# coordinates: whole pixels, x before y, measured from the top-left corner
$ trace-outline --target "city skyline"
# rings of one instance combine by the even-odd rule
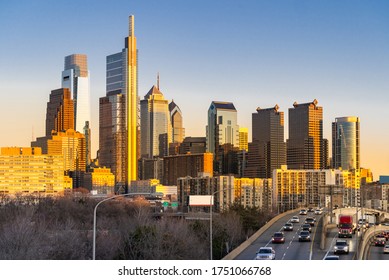
[[[184,3],[177,1],[162,4],[155,1],[143,3],[128,3],[122,0],[111,3],[95,3],[92,10],[89,3],[77,3],[78,10],[68,17],[64,17],[58,4],[49,5],[44,1],[32,2],[0,3],[1,24],[11,27],[0,31],[1,38],[7,38],[2,44],[0,75],[0,89],[3,98],[0,108],[0,129],[8,132],[0,138],[0,146],[28,146],[32,139],[44,135],[46,105],[51,91],[60,87],[63,58],[71,53],[85,53],[88,57],[88,68],[90,72],[92,112],[91,126],[92,144],[92,158],[96,157],[98,142],[99,97],[105,97],[105,60],[107,56],[122,48],[129,14],[135,14],[139,54],[139,96],[144,96],[153,83],[157,72],[161,74],[161,90],[169,101],[173,99],[179,104],[185,121],[185,136],[200,137],[205,135],[205,131],[208,106],[214,100],[232,102],[237,110],[239,127],[251,127],[251,115],[257,107],[265,108],[278,104],[285,115],[285,123],[288,123],[287,111],[296,102],[301,104],[316,99],[323,108],[323,122],[324,138],[331,139],[331,124],[336,118],[344,116],[356,116],[360,118],[361,156],[361,167],[372,169],[375,180],[381,175],[389,174],[389,150],[385,140],[389,135],[384,122],[389,119],[389,113],[384,110],[389,101],[388,93],[389,37],[385,28],[389,23],[387,16],[389,5],[382,0],[367,4],[362,1],[320,1],[313,3],[307,1],[293,2],[281,1],[282,5],[258,1],[249,1],[239,5],[230,1],[215,1],[211,3],[200,1]],[[289,137],[285,126],[285,141]],[[84,26],[76,30],[73,25]],[[25,47],[25,41],[29,41],[29,48]],[[252,132],[249,128],[249,143]]]

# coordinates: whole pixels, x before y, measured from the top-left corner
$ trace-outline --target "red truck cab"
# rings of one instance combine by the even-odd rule
[[[340,238],[347,237],[351,238],[353,233],[355,232],[355,227],[353,223],[353,219],[352,215],[339,215],[338,230],[338,235]]]

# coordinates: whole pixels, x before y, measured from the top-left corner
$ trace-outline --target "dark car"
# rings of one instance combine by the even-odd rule
[[[283,243],[285,242],[285,238],[283,233],[281,232],[275,232],[272,238],[272,243]]]
[[[301,226],[302,230],[305,230],[311,232],[312,230],[312,228],[310,224],[304,224]]]
[[[304,230],[300,232],[299,237],[299,242],[306,241],[311,241],[311,239],[309,231]]]
[[[309,217],[305,219],[305,223],[310,224],[312,226],[314,226],[315,222],[315,219],[311,217]]]

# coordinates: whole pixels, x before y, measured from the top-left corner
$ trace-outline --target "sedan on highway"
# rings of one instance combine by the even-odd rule
[[[311,241],[311,239],[309,231],[304,230],[300,232],[299,237],[299,242],[306,241]]]
[[[389,245],[385,245],[383,249],[383,253],[385,254],[389,253]]]
[[[299,223],[300,221],[298,216],[293,216],[290,221],[292,223]]]
[[[272,238],[272,243],[283,243],[285,242],[285,238],[283,233],[281,232],[275,232]]]
[[[309,217],[305,219],[305,223],[310,224],[312,226],[314,226],[315,222],[315,219],[313,217]]]
[[[314,215],[321,215],[322,214],[322,210],[318,208],[319,209],[316,209],[314,213],[316,214]]]
[[[375,238],[375,242],[374,240],[375,246],[385,246],[386,240],[385,236],[381,235],[377,235]]]
[[[345,240],[339,239],[341,240],[337,240],[334,247],[334,254],[344,253],[347,254],[349,253],[349,246],[347,241]]]
[[[256,254],[255,260],[274,260],[275,258],[275,251],[271,248],[273,247],[260,247]]]
[[[302,230],[303,230],[311,232],[312,230],[312,228],[310,224],[304,224],[301,226]]]
[[[302,215],[307,215],[307,210],[305,209],[301,209],[299,214]]]
[[[293,231],[293,224],[289,222],[290,223],[286,223],[283,227],[283,230],[286,231]]]

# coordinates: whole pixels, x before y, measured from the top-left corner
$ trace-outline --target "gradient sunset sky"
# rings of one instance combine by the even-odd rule
[[[44,135],[46,106],[51,90],[60,88],[65,56],[76,53],[87,54],[91,80],[92,120],[92,158],[96,157],[98,146],[98,120],[99,98],[105,96],[105,56],[121,51],[128,32],[128,15],[135,15],[135,31],[139,52],[139,94],[141,99],[156,82],[156,75],[160,72],[160,88],[167,99],[175,101],[183,113],[186,136],[204,136],[208,109],[212,100],[233,102],[238,111],[238,124],[251,130],[251,115],[257,107],[268,108],[278,104],[285,113],[285,139],[288,138],[288,110],[294,102],[305,103],[317,99],[324,112],[324,136],[331,142],[331,124],[336,117],[359,116],[361,121],[361,166],[372,169],[374,176],[389,174],[389,1],[329,1],[263,1],[257,0],[233,1],[177,0],[155,1],[73,1],[32,1],[0,1],[0,132],[0,146],[29,146],[32,138]]]

